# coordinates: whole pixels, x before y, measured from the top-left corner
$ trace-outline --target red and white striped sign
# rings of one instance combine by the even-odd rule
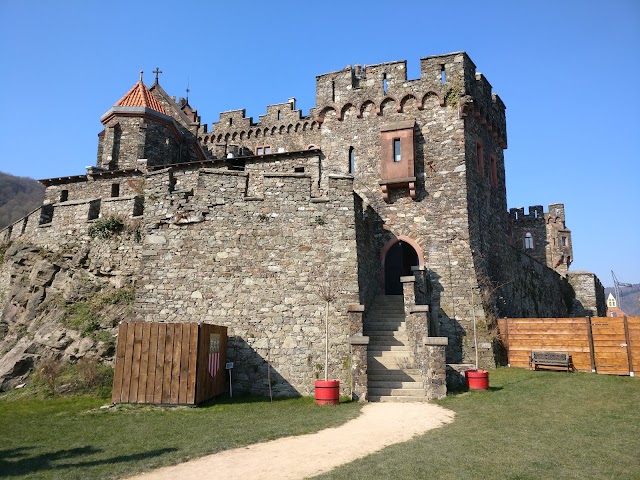
[[[211,377],[215,378],[219,370],[220,366],[220,354],[217,352],[213,353],[209,353],[208,364],[208,371],[211,376]]]

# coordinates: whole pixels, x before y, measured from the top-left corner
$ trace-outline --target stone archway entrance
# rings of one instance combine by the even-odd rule
[[[412,275],[411,267],[420,265],[420,258],[418,253],[414,247],[409,243],[403,240],[399,240],[390,246],[384,256],[384,291],[385,295],[402,295],[403,292],[400,277]]]

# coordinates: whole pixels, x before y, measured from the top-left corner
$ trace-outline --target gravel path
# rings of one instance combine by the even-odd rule
[[[178,479],[182,480],[219,479],[231,480],[236,479],[301,479],[320,474],[380,450],[389,445],[406,441],[415,436],[453,421],[455,412],[427,403],[371,403],[364,406],[360,416],[338,427],[325,429],[316,433],[284,438],[225,451],[173,466],[159,469],[131,478],[131,480],[153,480]]]

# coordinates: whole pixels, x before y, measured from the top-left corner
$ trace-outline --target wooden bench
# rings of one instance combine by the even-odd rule
[[[571,371],[571,360],[569,352],[561,351],[550,351],[532,350],[530,358],[530,366],[537,370],[539,366],[558,367],[566,368],[567,372]]]

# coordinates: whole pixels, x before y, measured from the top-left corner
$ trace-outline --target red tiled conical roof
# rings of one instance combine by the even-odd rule
[[[169,115],[168,113],[162,105],[144,84],[140,78],[140,81],[133,86],[114,106],[135,107],[145,107],[161,113],[165,115]]]

